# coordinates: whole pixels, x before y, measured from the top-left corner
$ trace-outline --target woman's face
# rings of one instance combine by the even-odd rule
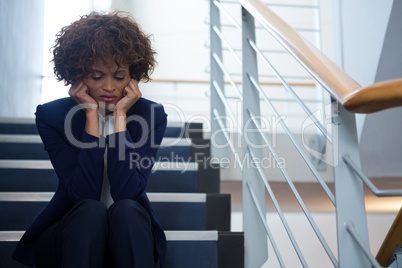
[[[101,61],[96,62],[92,68],[92,72],[84,78],[83,82],[87,85],[89,91],[89,95],[98,103],[100,110],[105,110],[106,114],[112,112],[118,101],[124,97],[124,89],[128,84],[130,80],[129,66],[122,66],[118,67],[115,63],[106,65]]]

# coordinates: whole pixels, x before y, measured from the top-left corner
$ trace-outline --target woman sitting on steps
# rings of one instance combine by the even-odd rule
[[[155,64],[154,54],[149,37],[142,32],[138,25],[129,15],[119,12],[104,15],[94,12],[63,28],[57,36],[53,52],[54,71],[58,79],[71,86],[68,97],[37,106],[36,125],[59,180],[57,192],[22,237],[14,253],[14,258],[24,264],[39,267],[92,267],[96,268],[107,267],[156,267],[163,266],[166,247],[165,235],[154,213],[145,191],[148,177],[151,171],[158,148],[165,132],[167,117],[162,106],[141,97],[138,82],[142,80],[148,81]]]

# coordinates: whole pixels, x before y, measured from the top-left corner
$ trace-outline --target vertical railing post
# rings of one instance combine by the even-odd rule
[[[332,102],[333,134],[334,161],[338,160],[334,165],[335,191],[338,245],[339,267],[352,267],[356,268],[371,267],[369,262],[358,245],[348,231],[345,225],[348,221],[354,226],[362,241],[369,247],[368,233],[363,186],[362,181],[351,171],[343,160],[343,156],[348,154],[355,163],[360,163],[356,128],[355,115],[349,112],[341,105],[336,102]]]
[[[262,139],[260,133],[254,129],[251,129],[253,125],[250,121],[250,117],[247,108],[256,116],[260,116],[260,99],[259,92],[253,86],[249,78],[251,76],[258,81],[257,54],[250,46],[249,40],[255,43],[255,24],[254,19],[246,9],[242,8],[242,56],[243,60],[242,65],[243,105],[242,111],[243,115],[243,136],[242,141],[243,163],[243,170],[242,174],[243,180],[243,228],[245,235],[245,267],[261,267],[267,259],[268,252],[267,243],[264,226],[261,221],[256,206],[257,205],[265,212],[265,188],[257,169],[252,167],[252,159],[247,147],[250,146],[255,156],[261,160],[263,159],[262,148],[255,148],[262,144]],[[252,187],[257,199],[257,204],[255,204],[248,188]],[[249,181],[249,186],[246,185]]]
[[[210,0],[210,67],[211,65],[210,74],[210,86],[211,98],[210,102],[211,106],[211,153],[212,159],[220,159],[228,156],[228,146],[224,146],[227,142],[216,118],[213,111],[216,110],[222,118],[222,123],[226,124],[224,118],[226,114],[226,110],[224,105],[219,97],[214,85],[215,83],[221,90],[224,94],[224,74],[214,58],[214,53],[223,63],[222,54],[222,42],[213,29],[213,27],[220,29],[220,12],[216,5]]]

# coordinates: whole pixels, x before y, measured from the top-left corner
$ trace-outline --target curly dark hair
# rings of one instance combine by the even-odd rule
[[[146,35],[135,21],[128,13],[117,11],[109,14],[102,14],[95,12],[85,15],[70,25],[62,28],[60,32],[56,35],[55,45],[53,48],[54,73],[59,81],[64,80],[65,85],[70,85],[82,80],[85,76],[91,73],[92,67],[96,61],[102,60],[105,65],[113,61],[118,66],[129,66],[130,77],[138,81],[150,81],[150,75],[153,71],[156,64],[154,56],[157,53],[152,49],[151,44],[150,35]]]

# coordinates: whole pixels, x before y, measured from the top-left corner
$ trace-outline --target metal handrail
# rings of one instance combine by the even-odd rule
[[[276,245],[275,240],[272,235],[269,228],[264,215],[265,215],[262,211],[261,207],[258,204],[256,196],[250,185],[252,183],[248,180],[246,180],[247,189],[248,189],[251,195],[255,205],[257,209],[261,220],[264,226],[266,232],[273,247],[273,249],[277,258],[278,262],[279,262],[281,267],[285,267],[281,256],[277,246]]]
[[[375,267],[380,267],[368,250],[369,241],[364,203],[363,182],[377,196],[402,196],[402,190],[378,190],[353,161],[359,160],[354,115],[347,111],[367,113],[396,106],[402,106],[402,79],[376,84],[363,88],[273,12],[258,0],[239,0],[242,7],[242,55],[236,59],[242,58],[242,78],[243,92],[236,90],[243,102],[243,121],[251,119],[253,130],[257,129],[274,159],[309,223],[334,266],[365,267],[371,263]],[[237,74],[227,72],[221,59],[212,53],[212,61],[216,77],[210,76],[214,88],[219,94],[211,93],[212,115],[216,117],[214,128],[219,125],[235,156],[242,170],[244,187],[243,206],[248,215],[244,219],[244,229],[247,236],[246,265],[254,267],[266,261],[266,241],[260,240],[260,234],[267,233],[269,240],[274,241],[262,208],[266,205],[265,191],[267,191],[272,201],[293,246],[303,266],[308,266],[279,205],[261,164],[257,161],[253,167],[242,166],[242,161],[231,142],[229,133],[219,116],[218,107],[223,114],[228,105],[223,90],[223,74],[231,78],[229,83],[237,89],[237,84],[230,76]],[[267,136],[254,114],[260,115],[260,99],[264,99],[277,118],[282,127],[336,209],[339,263],[332,252],[290,177]],[[317,127],[337,151],[334,150],[335,161],[341,160],[347,164],[334,165],[336,198],[290,130],[287,125],[263,90],[259,81],[257,54],[270,68],[278,79]],[[326,129],[325,113],[319,121],[286,80],[288,76],[282,76],[270,61],[256,45],[256,30],[260,28],[266,29],[309,74],[331,94],[334,100],[332,114],[342,122],[336,128],[336,132]],[[234,23],[233,27],[240,28],[239,24],[229,14],[217,0],[211,0],[211,18],[219,26],[212,28],[211,38],[214,51],[222,52],[221,43],[226,43],[226,49],[236,56],[239,50],[230,46],[220,30],[224,26],[218,22],[219,12],[223,12]],[[248,145],[243,138],[243,153],[254,158],[256,155],[261,156],[262,151]],[[312,8],[318,10],[320,6],[294,5],[295,8]],[[317,33],[321,27],[308,29],[298,29]],[[261,141],[260,136],[252,134],[253,141]],[[276,256],[280,256],[278,248],[273,244]],[[263,27],[255,27],[255,21],[259,22]],[[258,216],[262,222],[253,223]],[[272,50],[272,54],[284,52]],[[363,181],[355,180],[356,175]],[[354,158],[344,154],[349,152]],[[229,109],[232,120],[234,115]],[[323,96],[321,103],[325,104]],[[395,100],[391,99],[395,93]],[[339,123],[334,120],[333,125]]]
[[[394,107],[402,106],[402,79],[398,79],[381,82],[376,83],[367,87],[363,87],[359,84],[313,45],[300,35],[291,27],[267,7],[259,0],[238,0],[241,4],[269,33],[273,35],[278,42],[316,79],[331,95],[349,111],[357,113],[371,113]]]
[[[344,162],[348,165],[347,166],[351,168],[354,173],[358,176],[369,189],[373,194],[379,197],[397,197],[402,196],[402,190],[379,190],[370,180],[362,171],[352,160],[349,155],[344,155],[343,158]]]
[[[303,211],[315,233],[320,242],[324,248],[334,266],[337,267],[338,265],[337,261],[315,222],[307,208],[296,188],[286,170],[280,165],[279,168],[283,175],[290,188],[296,199]],[[276,152],[269,141],[261,131],[260,133],[264,139],[269,149],[273,155],[276,162],[279,165],[279,161]],[[250,118],[255,126],[260,132],[261,129],[259,123],[254,120],[254,117],[251,112],[247,108],[247,112],[249,113]],[[257,168],[262,179],[266,182],[267,180],[260,166],[258,164]],[[254,159],[254,155],[252,151],[248,145],[248,150]]]
[[[303,102],[301,99],[294,91],[284,79],[276,69],[271,63],[262,53],[258,48],[255,43],[249,40],[247,41],[250,45],[269,67],[274,73],[278,79],[282,82],[283,86],[288,90],[295,99],[300,106],[313,122],[317,127],[330,142],[332,143],[332,141],[328,134],[326,129],[324,128],[320,122],[313,114],[310,110]]]

